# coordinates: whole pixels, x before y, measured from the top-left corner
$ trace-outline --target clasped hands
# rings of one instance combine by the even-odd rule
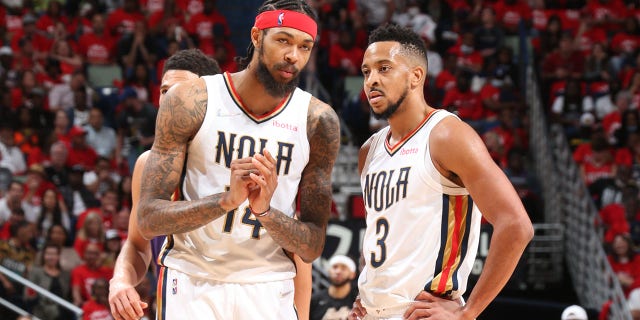
[[[246,200],[248,200],[253,212],[266,212],[270,207],[271,199],[278,185],[276,167],[276,160],[266,148],[261,154],[257,153],[252,156],[233,160],[230,167],[231,171],[230,182],[230,187],[228,193],[229,204],[235,209]]]

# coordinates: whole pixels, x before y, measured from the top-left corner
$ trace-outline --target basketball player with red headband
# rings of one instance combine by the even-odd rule
[[[290,253],[296,254],[308,263],[319,257],[323,249],[332,196],[331,173],[339,147],[339,121],[332,108],[297,87],[300,72],[308,62],[318,31],[313,11],[304,0],[268,0],[261,6],[250,34],[252,38],[247,57],[239,62],[244,68],[241,72],[207,76],[179,83],[168,90],[159,108],[155,137],[143,174],[137,222],[142,236],[147,238],[168,234],[160,259],[157,319],[298,319],[293,303],[295,266]],[[169,201],[175,187],[180,187],[184,201]],[[299,219],[294,219],[297,194],[300,198]]]

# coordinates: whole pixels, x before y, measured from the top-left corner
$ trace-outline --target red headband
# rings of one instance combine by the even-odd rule
[[[258,15],[255,20],[255,27],[261,30],[276,27],[290,27],[299,30],[308,34],[315,40],[317,33],[317,24],[311,17],[299,12],[287,10],[273,10],[263,12]]]

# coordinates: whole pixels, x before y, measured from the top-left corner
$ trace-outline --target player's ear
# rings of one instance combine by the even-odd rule
[[[260,43],[260,38],[262,33],[261,30],[256,27],[252,27],[251,30],[250,34],[252,43],[253,43],[254,47],[258,47]]]
[[[413,68],[410,74],[410,80],[411,88],[422,87],[426,76],[426,69],[422,66],[418,65],[414,67]]]

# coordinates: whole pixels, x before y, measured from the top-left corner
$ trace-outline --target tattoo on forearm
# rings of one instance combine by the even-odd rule
[[[181,233],[193,230],[202,226],[226,213],[224,209],[220,207],[219,201],[223,194],[218,194],[192,201],[171,201],[171,195],[179,185],[188,142],[199,129],[204,117],[207,105],[207,95],[206,88],[203,83],[199,85],[192,85],[183,87],[176,91],[169,91],[163,100],[158,113],[156,131],[156,140],[147,161],[141,186],[141,197],[138,215],[138,221],[140,228],[148,235],[156,235]]]
[[[325,243],[326,229],[331,207],[332,198],[331,171],[335,162],[339,146],[339,122],[336,114],[329,106],[312,97],[309,110],[307,130],[311,147],[310,154],[310,159],[303,173],[299,188],[300,198],[300,221],[290,218],[279,212],[272,212],[269,219],[261,221],[273,239],[285,249],[294,252],[306,261],[312,261],[321,254]]]
[[[272,208],[268,219],[262,219],[260,222],[267,231],[273,240],[286,250],[297,254],[305,260],[311,260],[315,259],[317,253],[321,253],[324,246],[324,241],[326,232],[324,227],[320,227],[314,224],[306,223],[287,216],[283,213],[277,210]]]

